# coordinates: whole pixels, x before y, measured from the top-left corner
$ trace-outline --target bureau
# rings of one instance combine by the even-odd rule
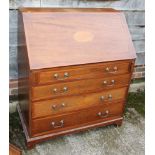
[[[28,148],[32,148],[35,144],[58,136],[81,131],[95,127],[99,127],[112,124],[121,125],[123,118],[123,114],[127,95],[136,56],[135,51],[126,22],[125,17],[123,13],[112,9],[83,9],[71,9],[67,8],[63,9],[53,8],[20,8],[18,15],[19,28],[18,33],[18,39],[21,44],[18,49],[18,69],[20,81],[19,84],[19,103],[17,107],[25,135]]]

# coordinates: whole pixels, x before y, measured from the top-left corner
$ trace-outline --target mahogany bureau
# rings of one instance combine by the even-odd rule
[[[19,104],[17,108],[20,116],[28,147],[31,148],[37,143],[58,136],[81,131],[91,128],[103,126],[112,124],[121,125],[127,95],[136,56],[135,51],[127,25],[124,14],[121,12],[111,9],[78,9],[38,8],[21,8],[19,11],[19,29],[18,38],[21,44],[18,50],[18,65],[20,82],[19,83]]]

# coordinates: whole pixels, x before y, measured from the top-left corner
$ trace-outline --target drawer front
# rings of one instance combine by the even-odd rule
[[[88,123],[92,122],[101,121],[101,122],[105,120],[109,119],[114,116],[121,116],[123,111],[123,103],[119,102],[118,103],[112,104],[110,104],[106,106],[98,106],[91,108],[68,114],[69,115],[63,115],[55,117],[47,117],[40,119],[36,119],[32,121],[32,135],[38,134],[44,132],[49,132],[47,131],[54,132],[55,132],[63,130],[67,130],[67,128],[73,128],[79,125],[81,126]]]
[[[65,96],[72,95],[78,95],[83,93],[87,93],[96,92],[104,90],[109,89],[126,86],[129,84],[130,76],[130,74],[127,74],[123,75],[104,78],[94,79],[83,80],[71,82],[67,82],[55,84],[43,86],[40,86],[32,87],[32,99],[33,101],[43,99],[48,99],[52,98]]]
[[[67,81],[85,79],[100,77],[103,77],[113,75],[123,74],[131,72],[130,71],[130,65],[131,65],[130,61],[124,61],[122,62],[112,62],[97,64],[93,64],[80,66],[76,66],[68,68],[67,67],[65,68],[54,69],[52,70],[39,72],[36,74],[37,78],[37,84],[42,84],[53,83],[63,81]]]
[[[88,108],[94,106],[101,105],[105,105],[110,104],[115,101],[125,100],[126,90],[127,92],[127,87],[123,87],[125,88],[121,88],[105,91],[99,92],[97,93],[85,94],[78,96],[65,97],[56,99],[48,100],[37,102],[32,103],[32,117],[35,118],[48,116],[58,114],[74,111],[76,111],[81,109]]]

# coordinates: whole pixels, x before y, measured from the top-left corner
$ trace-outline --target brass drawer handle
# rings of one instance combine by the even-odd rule
[[[63,78],[60,77],[59,79],[59,74],[57,73],[54,74],[53,77],[58,80],[63,80],[69,77],[69,73],[67,71],[66,73],[65,71],[64,76]]]
[[[109,73],[114,73],[118,71],[118,67],[116,66],[114,66],[113,69],[111,69],[108,67],[105,68],[105,71]]]
[[[68,91],[68,87],[65,86],[63,89],[64,92]]]
[[[69,77],[69,73],[67,72],[65,72],[64,75],[65,78],[68,78]]]
[[[110,68],[108,67],[107,66],[105,70],[108,72],[109,72]]]
[[[55,80],[56,79],[60,76],[56,73],[54,75]]]
[[[103,96],[101,96],[100,99],[102,101],[104,101],[105,97]]]
[[[114,66],[113,69],[115,72],[118,71],[118,67],[116,66]]]
[[[55,93],[57,93],[57,88],[54,88],[53,91]]]
[[[112,100],[110,99],[112,99],[112,95],[110,93],[108,96],[108,99]]]
[[[102,118],[104,118],[108,116],[109,115],[109,111],[107,110],[104,112],[98,112],[97,115],[98,116]]]
[[[54,110],[58,110],[67,106],[66,105],[64,102],[59,105],[54,105],[56,104],[52,105],[52,109]]]
[[[111,80],[111,82],[109,82],[105,80],[104,82],[103,80],[103,85],[108,86],[113,86],[115,84],[115,80]]]
[[[60,128],[64,126],[64,120],[61,120],[59,123],[51,122],[52,127],[55,128]]]
[[[63,103],[62,102],[61,107],[65,107],[66,105],[67,104]]]
[[[56,110],[57,106],[58,105],[52,105],[52,109]]]
[[[107,100],[104,96],[100,96],[100,101],[104,101],[111,100],[112,99],[112,95],[110,93],[107,98]]]
[[[59,93],[67,92],[68,91],[68,87],[64,86],[66,87],[61,88],[63,89],[59,91]],[[53,93],[58,93],[58,90],[57,88],[53,88],[52,92],[53,90]]]

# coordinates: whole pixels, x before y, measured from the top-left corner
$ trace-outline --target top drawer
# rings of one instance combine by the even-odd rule
[[[129,73],[131,68],[131,61],[114,61],[116,62],[111,62],[103,63],[93,64],[78,66],[71,66],[58,68],[48,69],[41,71],[35,71],[34,75],[35,73],[34,83],[39,84],[43,84],[54,83],[64,81],[71,81],[83,79],[87,79],[99,77],[103,77],[113,75],[115,75]]]

